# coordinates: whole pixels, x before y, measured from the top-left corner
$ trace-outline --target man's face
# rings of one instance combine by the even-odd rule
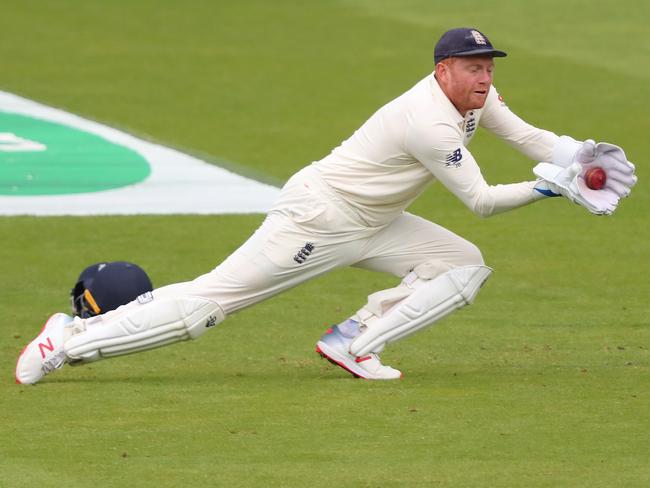
[[[468,56],[466,57],[453,57],[445,59],[437,64],[435,70],[436,78],[442,89],[452,103],[463,117],[469,110],[483,108],[492,83],[494,64],[492,56]]]

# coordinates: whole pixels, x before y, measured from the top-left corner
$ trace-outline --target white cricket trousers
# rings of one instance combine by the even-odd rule
[[[441,274],[457,266],[484,264],[481,254],[476,246],[441,226],[409,213],[403,213],[389,223],[378,227],[368,227],[353,209],[345,202],[321,179],[314,167],[308,166],[293,176],[285,185],[278,200],[260,227],[243,245],[212,271],[189,282],[163,287],[154,291],[154,296],[184,295],[199,296],[217,302],[227,315],[252,305],[331,270],[348,266],[389,273],[402,278],[420,264],[429,263],[428,270]]]

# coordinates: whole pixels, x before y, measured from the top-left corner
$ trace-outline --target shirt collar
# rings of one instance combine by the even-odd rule
[[[448,98],[439,85],[435,77],[435,74],[431,74],[430,79],[431,80],[430,84],[432,93],[435,99],[440,103],[443,108],[453,120],[455,123],[459,124],[464,121],[464,117],[460,114],[456,108]]]

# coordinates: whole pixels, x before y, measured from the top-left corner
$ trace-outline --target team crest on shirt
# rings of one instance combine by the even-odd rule
[[[467,120],[467,121],[465,125],[465,132],[467,137],[471,137],[476,129],[476,120],[473,116]]]
[[[446,162],[445,166],[448,167],[455,167],[457,168],[461,166],[462,154],[461,149],[459,148],[454,151],[446,156]]]

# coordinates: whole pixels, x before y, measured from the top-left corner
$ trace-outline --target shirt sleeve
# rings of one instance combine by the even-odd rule
[[[462,134],[451,125],[440,123],[428,128],[412,131],[406,141],[410,151],[439,181],[477,215],[485,217],[525,205],[540,198],[533,189],[535,181],[490,186],[485,180],[476,161],[470,152],[462,143]]]
[[[496,89],[492,86],[478,124],[493,133],[534,161],[552,161],[553,151],[559,138],[555,133],[532,126],[510,111],[508,107]]]

